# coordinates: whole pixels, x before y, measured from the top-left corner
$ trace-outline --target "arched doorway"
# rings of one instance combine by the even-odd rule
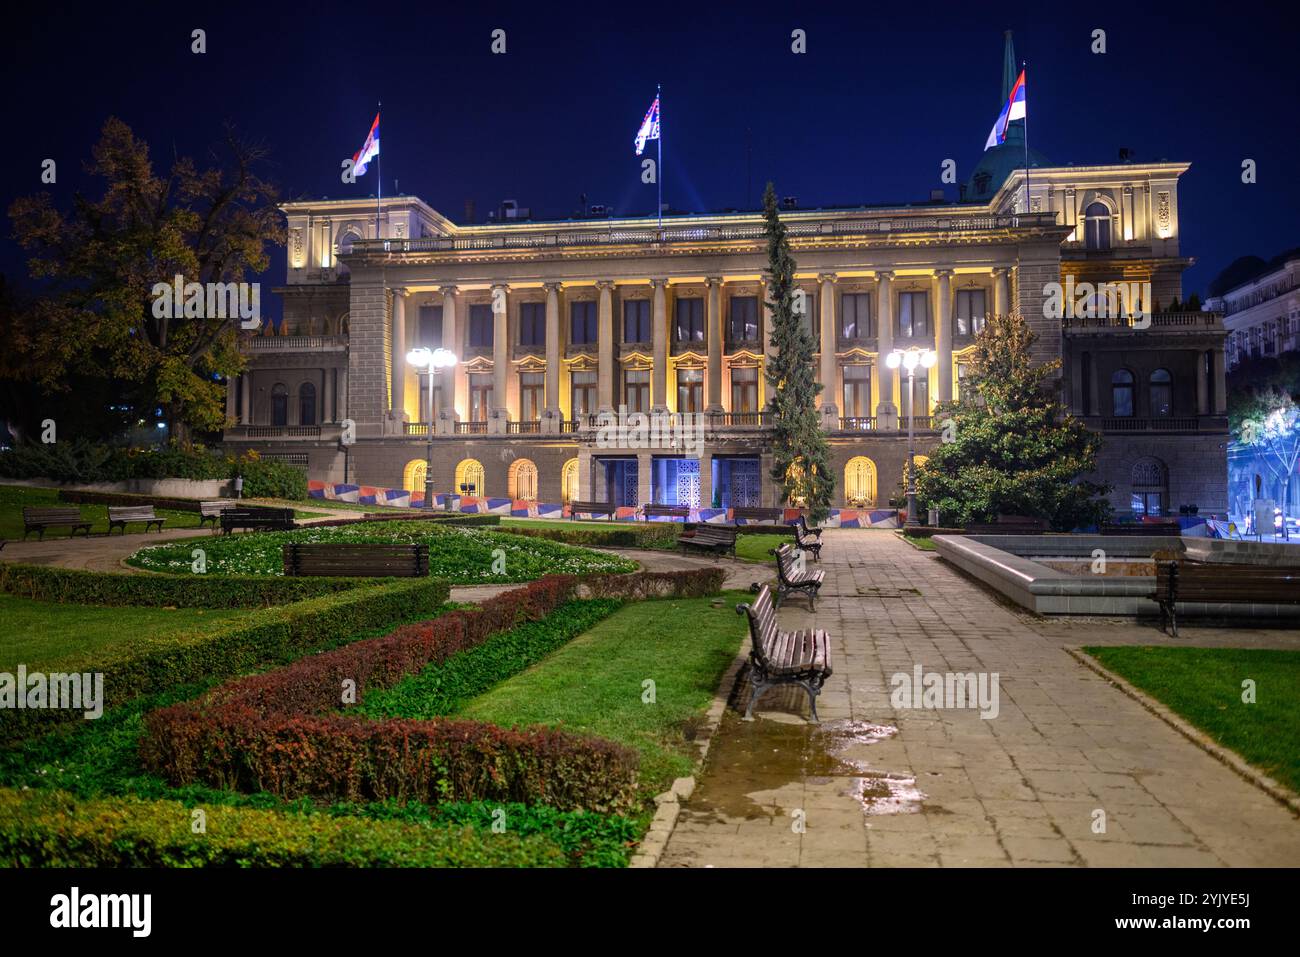
[[[1131,509],[1135,517],[1168,515],[1168,472],[1164,463],[1152,456],[1137,460],[1132,468]]]
[[[518,458],[513,461],[508,472],[508,494],[512,500],[537,501],[538,473],[536,465],[530,460],[525,458]]]
[[[423,459],[414,459],[407,463],[403,471],[403,489],[412,492],[424,492],[427,470],[427,462]]]
[[[875,505],[877,491],[877,477],[876,466],[870,458],[863,456],[855,456],[846,463],[844,479],[845,501],[848,506],[858,508],[867,508]]]
[[[454,491],[463,495],[481,497],[485,495],[485,475],[483,465],[476,459],[464,459],[459,462],[455,471],[455,486]]]
[[[575,457],[566,461],[562,468],[562,504],[567,504],[579,497],[579,460]]]

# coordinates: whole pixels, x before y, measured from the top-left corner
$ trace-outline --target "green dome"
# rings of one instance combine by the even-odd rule
[[[986,202],[1001,188],[1013,171],[1026,167],[1026,154],[1023,131],[1016,120],[1009,127],[1006,141],[985,151],[969,178],[962,199],[971,202]],[[1030,169],[1051,166],[1050,162],[1042,153],[1030,147],[1027,154]]]

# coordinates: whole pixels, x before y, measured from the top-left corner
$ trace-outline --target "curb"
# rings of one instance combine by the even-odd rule
[[[1151,713],[1177,731],[1198,747],[1231,769],[1248,782],[1254,785],[1285,806],[1295,814],[1300,815],[1300,796],[1248,763],[1233,751],[1219,744],[1157,700],[1151,697],[1120,676],[1110,671],[1080,649],[1065,647],[1065,651],[1077,661],[1135,700]]]
[[[696,786],[696,777],[677,778],[670,789],[654,797],[657,808],[648,830],[636,852],[628,863],[628,868],[655,868],[662,857],[680,814],[681,803],[689,799]],[[719,727],[729,699],[741,669],[749,658],[745,649],[750,638],[747,632],[742,638],[740,649],[720,681],[719,687],[705,716],[705,723],[695,740],[699,753],[699,765],[703,766],[713,738]]]

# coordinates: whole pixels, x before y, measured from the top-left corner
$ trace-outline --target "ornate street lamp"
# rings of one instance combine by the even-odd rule
[[[908,479],[906,492],[908,515],[904,527],[915,527],[920,526],[916,505],[914,454],[914,439],[915,401],[914,380],[917,365],[927,370],[936,364],[937,356],[933,350],[912,348],[905,350],[893,350],[886,357],[886,365],[891,369],[898,369],[901,365],[908,373]]]
[[[438,371],[454,367],[458,361],[457,355],[446,349],[438,348],[433,350],[423,347],[410,350],[406,357],[408,363],[419,370],[425,370],[428,380],[426,471],[424,495],[424,508],[433,508],[433,444],[432,440],[434,432],[434,388],[433,375]]]

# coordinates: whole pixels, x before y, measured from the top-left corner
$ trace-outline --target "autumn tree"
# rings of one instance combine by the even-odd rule
[[[72,375],[96,375],[111,382],[140,409],[162,407],[173,442],[188,446],[194,433],[216,431],[225,426],[224,380],[242,369],[236,338],[240,317],[208,308],[156,308],[155,286],[181,276],[184,283],[244,283],[269,267],[269,247],[284,242],[284,227],[275,204],[276,190],[257,172],[266,157],[263,148],[242,142],[230,127],[204,167],[185,157],[175,157],[165,175],[156,172],[146,145],[119,118],[106,120],[85,171],[103,186],[97,198],[76,194],[64,210],[56,206],[56,193],[48,191],[14,200],[9,211],[16,239],[28,255],[29,274],[40,283],[40,295],[12,322],[14,338],[0,374],[35,383],[46,392],[66,391]]]

